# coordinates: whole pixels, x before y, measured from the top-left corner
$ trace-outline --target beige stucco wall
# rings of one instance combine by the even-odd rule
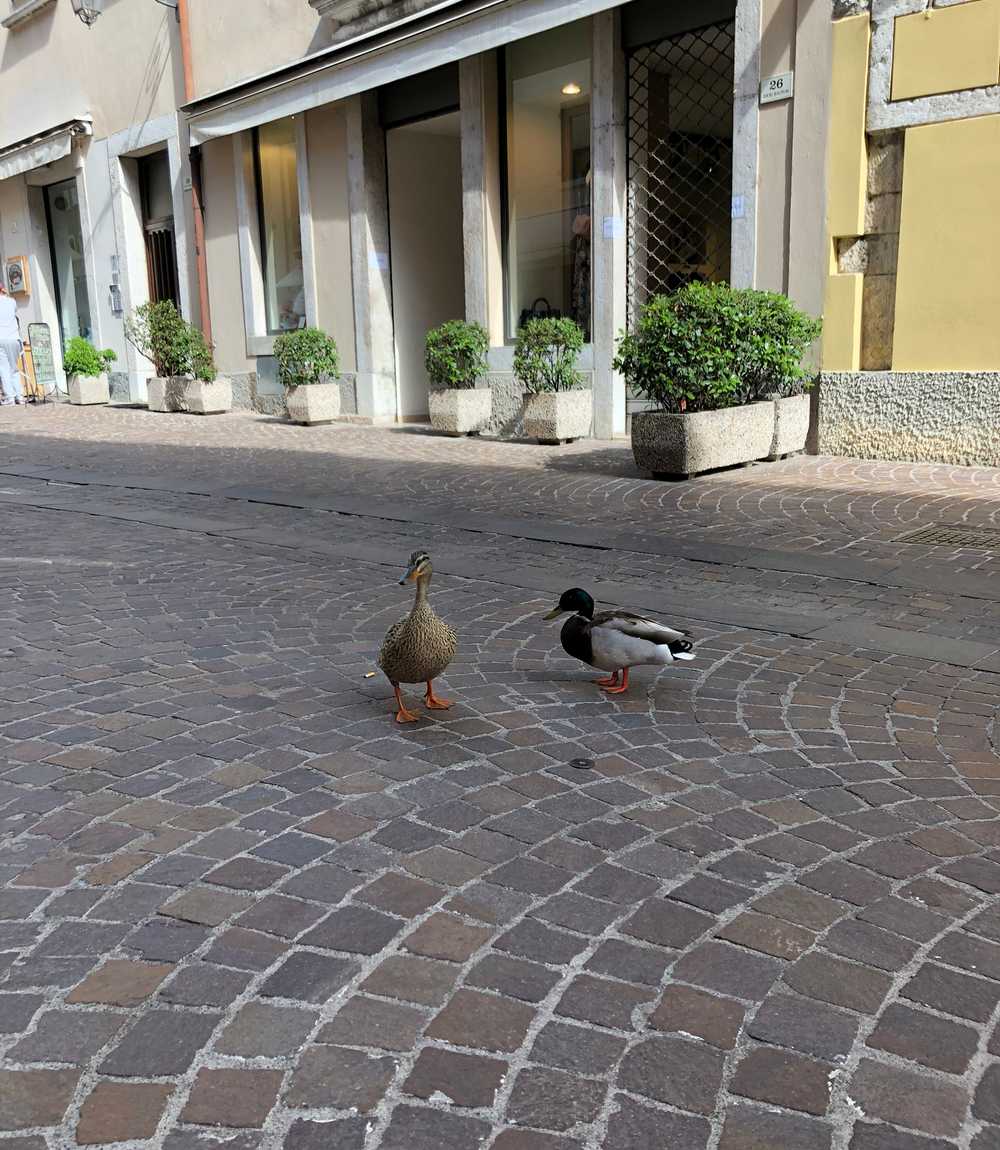
[[[328,106],[307,113],[307,140],[316,280],[317,325],[333,337],[339,349],[342,371],[353,372],[356,366],[353,300],[351,278],[350,220],[348,199],[346,122],[343,110],[337,106]]]
[[[223,139],[205,144],[202,149],[205,214],[205,244],[216,363],[221,373],[241,373],[256,370],[256,360],[247,357],[237,222],[236,192],[232,140]]]
[[[294,61],[328,44],[329,36],[320,18],[305,0],[188,0],[194,86],[196,96],[204,96]],[[131,3],[135,0],[118,0]]]
[[[759,158],[756,287],[781,292],[787,290],[789,223],[792,165],[792,131],[794,99],[761,106],[759,116]],[[761,77],[768,77],[785,72],[794,68],[794,58],[797,0],[762,0]]]
[[[88,29],[76,17],[68,0],[59,0],[13,30],[0,29],[0,66],[4,95],[0,103],[0,148],[74,118],[92,116],[96,139],[174,112],[183,95],[183,78],[176,19],[171,11],[157,4],[124,0],[110,0],[94,27]]]

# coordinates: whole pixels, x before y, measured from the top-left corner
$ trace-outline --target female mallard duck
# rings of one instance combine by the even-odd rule
[[[425,704],[430,709],[446,709],[452,706],[452,702],[435,697],[432,681],[444,672],[454,657],[457,649],[457,638],[453,629],[436,615],[428,601],[428,591],[432,575],[432,564],[426,552],[418,551],[411,555],[407,571],[399,582],[402,586],[409,582],[416,582],[415,602],[409,615],[390,627],[385,636],[378,657],[378,665],[392,684],[398,706],[396,721],[400,723],[416,721],[418,716],[407,710],[400,695],[400,683],[426,683]]]
[[[677,660],[693,660],[692,645],[684,632],[623,610],[594,613],[594,599],[585,591],[575,588],[563,592],[557,607],[544,617],[551,620],[567,612],[574,613],[561,629],[561,644],[568,654],[591,666],[611,673],[610,677],[595,681],[609,694],[623,694],[628,688],[630,667],[645,665],[668,665]]]

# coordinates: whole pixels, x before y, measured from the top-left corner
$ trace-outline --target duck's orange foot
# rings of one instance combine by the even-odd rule
[[[606,694],[620,694],[624,693],[628,690],[629,682],[629,668],[625,667],[622,672],[622,680],[620,685],[608,686],[601,687]]]
[[[595,684],[601,687],[614,687],[618,685],[619,677],[619,672],[616,671],[608,677],[596,680],[595,679]]]
[[[432,682],[428,682],[425,698],[425,705],[430,709],[448,709],[453,706],[453,702],[439,698],[434,694]]]
[[[401,696],[400,688],[397,684],[393,684],[393,688],[398,708],[395,721],[400,724],[418,721],[418,716],[409,711],[406,707]]]

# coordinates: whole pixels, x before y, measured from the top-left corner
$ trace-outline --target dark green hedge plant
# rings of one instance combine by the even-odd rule
[[[80,337],[74,337],[69,340],[63,356],[63,367],[67,376],[95,377],[103,374],[118,357],[112,349],[97,350],[87,339]]]
[[[275,338],[273,350],[277,363],[279,381],[285,389],[306,385],[313,385],[328,382],[339,374],[339,356],[335,340],[313,326],[284,333]]]
[[[538,318],[527,321],[519,330],[516,341],[513,364],[515,376],[529,392],[567,391],[581,386],[582,380],[576,366],[584,340],[583,331],[577,323],[567,318]]]
[[[633,390],[652,400],[660,410],[668,412],[693,412],[725,408],[777,396],[798,395],[811,386],[811,373],[801,363],[808,348],[821,334],[821,322],[798,309],[783,295],[749,289],[735,289],[726,284],[690,283],[669,296],[653,296],[644,307],[633,331],[621,335],[614,365]]]
[[[217,376],[217,371],[211,346],[207,342],[201,330],[192,325],[188,325],[188,336],[190,344],[190,370],[196,380],[208,383],[213,382]]]
[[[488,371],[487,353],[489,346],[488,334],[480,324],[461,320],[450,320],[427,332],[425,339],[425,367],[433,389],[473,389]]]

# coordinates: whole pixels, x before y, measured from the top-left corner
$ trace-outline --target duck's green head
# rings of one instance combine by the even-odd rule
[[[425,551],[415,551],[410,557],[407,569],[403,576],[399,581],[400,585],[404,585],[408,582],[429,578],[432,573],[431,559]]]
[[[585,591],[579,588],[573,588],[562,593],[558,606],[544,616],[545,620],[553,620],[565,613],[576,613],[589,619],[593,617],[595,604],[593,598]]]

